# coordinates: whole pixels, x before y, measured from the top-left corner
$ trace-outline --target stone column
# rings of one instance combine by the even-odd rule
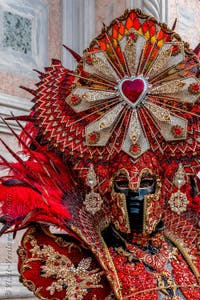
[[[195,48],[200,42],[200,20],[199,16],[200,6],[200,1],[198,0],[175,0],[177,1],[170,0],[170,8],[169,21],[172,25],[176,17],[177,19],[177,23],[175,31],[180,34],[181,38],[185,41],[189,43],[191,47],[191,49],[195,49]]]
[[[63,26],[62,33],[63,31],[63,44],[64,44],[75,51],[81,55],[83,50],[88,46],[90,41],[94,38],[95,32],[95,0],[62,0]],[[63,48],[63,63],[67,68],[72,69],[76,67],[76,63],[72,56]]]
[[[168,0],[126,0],[126,4],[127,8],[140,8],[147,14],[154,16],[156,19],[166,23],[168,22],[168,11],[169,7]]]

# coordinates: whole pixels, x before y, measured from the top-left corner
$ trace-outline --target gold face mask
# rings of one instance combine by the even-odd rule
[[[137,177],[137,181],[131,182],[131,179],[129,173],[126,169],[121,169],[113,176],[112,183],[112,194],[111,192],[112,200],[112,208],[113,222],[117,230],[120,230],[121,232],[128,233],[137,232],[145,234],[149,234],[154,231],[158,223],[160,222],[162,214],[162,200],[160,199],[161,183],[159,178],[149,169],[145,167],[140,173]]]

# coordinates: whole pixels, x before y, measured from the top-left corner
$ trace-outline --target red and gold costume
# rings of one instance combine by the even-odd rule
[[[20,279],[39,299],[120,300],[145,300],[149,299],[162,300],[200,300],[200,226],[199,222],[200,200],[199,190],[200,186],[200,140],[199,105],[200,87],[198,58],[181,39],[178,35],[139,10],[131,10],[102,29],[102,33],[94,39],[81,57],[69,50],[79,63],[75,72],[64,68],[59,60],[53,60],[52,65],[40,74],[40,80],[35,91],[29,90],[34,96],[34,106],[29,117],[13,117],[22,129],[21,137],[17,137],[23,148],[23,156],[16,154],[2,141],[17,162],[10,164],[1,156],[1,166],[10,169],[9,175],[1,178],[0,197],[0,214],[3,227],[0,233],[27,228],[18,251]],[[53,234],[50,225],[62,228],[64,234]],[[28,121],[26,128],[21,125],[20,120]]]

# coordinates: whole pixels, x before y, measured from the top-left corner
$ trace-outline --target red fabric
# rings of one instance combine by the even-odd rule
[[[21,280],[25,286],[27,284],[27,280],[30,284],[30,280],[34,285],[32,285],[34,291],[37,295],[37,289],[40,289],[40,297],[45,297],[41,299],[64,299],[65,295],[65,289],[59,292],[57,290],[52,296],[47,289],[52,283],[57,281],[51,276],[46,276],[45,274],[41,274],[42,266],[44,266],[42,259],[33,259],[38,257],[32,253],[33,247],[32,241],[36,242],[38,246],[42,247],[49,246],[53,247],[53,251],[55,251],[62,255],[69,257],[69,258],[76,268],[82,259],[90,257],[92,261],[89,269],[91,274],[96,270],[101,271],[100,267],[91,253],[91,252],[83,248],[78,244],[74,243],[69,236],[63,236],[64,239],[63,246],[60,246],[60,243],[56,242],[57,237],[51,237],[47,235],[40,229],[30,228],[25,234],[21,243],[21,246],[18,252],[19,256],[19,260],[18,267],[21,274]],[[99,300],[104,299],[111,293],[111,289],[104,274],[99,283],[102,286],[98,288],[92,288],[88,289],[87,294],[82,298],[85,300],[92,300],[94,295],[96,295],[96,299]],[[24,268],[28,262],[29,268]],[[63,267],[67,270],[68,266]],[[32,258],[32,261],[27,261]],[[53,267],[53,261],[52,263],[52,269]],[[87,286],[90,286],[89,282]],[[78,286],[80,284],[77,282]]]

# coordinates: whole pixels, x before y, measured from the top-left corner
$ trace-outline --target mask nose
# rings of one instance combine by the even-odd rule
[[[129,190],[126,196],[127,208],[128,213],[129,217],[129,222],[132,230],[141,232],[143,229],[143,215],[144,195],[141,194],[139,190]]]
[[[129,209],[127,210],[132,214],[139,214],[141,210],[143,202],[143,197],[141,196],[140,195],[139,191],[135,191],[129,190],[128,194],[126,200],[127,198],[127,205]]]

